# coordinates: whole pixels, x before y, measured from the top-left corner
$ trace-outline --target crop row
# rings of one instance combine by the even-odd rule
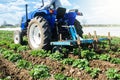
[[[45,50],[33,50],[29,53],[34,56],[45,57],[49,57],[51,59],[60,61],[61,63],[67,65],[65,64],[70,65],[73,67],[76,67],[80,69],[80,70],[84,70],[91,75],[92,79],[93,78],[97,77],[100,72],[101,74],[101,70],[98,68],[90,68],[88,60],[94,59],[98,59],[106,61],[110,61],[111,63],[118,64],[120,63],[120,59],[118,58],[112,58],[107,54],[105,54],[99,55],[94,52],[89,51],[87,50],[83,50],[81,53],[83,59],[76,59],[68,58],[64,58],[64,55],[60,53],[57,52],[55,53],[50,54],[50,52],[47,53]],[[108,78],[111,79],[120,79],[119,74],[120,76],[120,74],[117,69],[112,70],[111,68],[109,69],[105,72]],[[116,75],[112,77],[110,77],[111,73],[115,74],[113,73],[117,74]],[[116,72],[113,71],[116,70]]]
[[[22,59],[22,56],[19,54],[13,53],[15,52],[11,50],[7,50],[3,49],[3,51],[1,48],[1,54],[4,58],[9,60],[13,62],[17,65],[17,67],[25,69],[30,70],[29,74],[34,78],[32,79],[45,79],[50,77],[51,75],[50,76],[50,71],[49,67],[48,67],[45,65],[34,65],[30,62]],[[69,77],[66,76],[60,73],[54,75],[54,79],[59,80],[75,80],[73,78]],[[59,78],[63,77],[62,78],[62,79]]]
[[[58,60],[62,60],[61,62],[64,64],[73,65],[71,66],[76,67],[80,69],[85,69],[93,78],[97,76],[100,71],[101,70],[94,68],[96,69],[92,69],[88,66],[89,64],[90,63],[86,60],[89,59],[87,60],[92,59],[97,59],[99,56],[99,59],[108,61],[110,60],[114,63],[119,63],[119,61],[120,59],[116,58],[112,58],[112,60],[109,55],[105,54],[99,55],[101,56],[97,55],[96,54],[95,52],[91,52],[88,50],[83,50],[81,53],[81,57],[86,59],[78,59],[74,60],[69,58],[63,59],[64,58],[63,54],[56,53],[52,54],[51,53],[44,50],[33,50],[29,53],[34,56],[46,57],[50,57],[51,59]],[[8,58],[8,60],[13,61],[13,62],[20,58],[21,59],[20,55],[18,54],[16,54],[10,55],[14,52],[10,52],[4,49],[1,49],[0,51],[5,50],[4,55],[5,58]],[[23,51],[28,50],[28,47],[24,46],[21,46],[17,44],[12,44],[8,46],[8,48],[17,52],[19,52]],[[77,51],[75,50],[74,50],[75,52]],[[7,56],[11,55],[10,56],[10,57]],[[88,71],[89,70],[91,71]]]
[[[34,50],[30,51],[30,55],[35,56],[44,57],[42,58],[46,57],[50,57],[48,58],[59,61],[63,64],[71,65],[72,67],[76,67],[80,69],[84,70],[88,73],[94,78],[95,76],[96,78],[98,74],[102,72],[101,71],[99,68],[90,68],[88,60],[89,61],[95,59],[99,60],[108,61],[114,64],[118,64],[120,63],[120,59],[119,58],[115,58],[110,56],[110,53],[115,53],[112,50],[110,51],[106,54],[107,53],[101,54],[96,54],[94,51],[90,50],[92,51],[88,50],[81,50],[81,52],[79,52],[79,49],[75,48],[77,49],[73,49],[73,54],[76,55],[80,55],[78,56],[82,59],[75,59],[69,58],[65,58],[64,55],[56,52],[57,53],[51,53],[50,51],[48,52],[44,50]],[[24,46],[13,44],[12,41],[9,42],[9,39],[7,38],[3,37],[3,41],[0,44],[0,46],[2,46],[4,47],[0,49],[0,53],[5,52],[3,51],[8,51],[6,50],[8,49],[13,50],[15,51],[12,51],[18,53],[20,52],[24,52],[30,49],[29,48],[28,46]],[[109,69],[105,72],[107,76],[110,79],[120,79],[119,74],[120,74],[118,70],[114,69]],[[6,56],[6,54],[4,54],[7,59],[14,62],[19,62],[17,61],[16,60],[17,57],[19,59],[20,57],[19,56],[15,54],[11,56],[11,55],[10,53],[10,57]],[[117,50],[116,48],[115,46],[115,50],[116,49],[115,51],[117,51],[117,53],[119,52],[119,48],[117,46]],[[63,51],[65,54],[67,50],[65,49],[63,49]],[[110,73],[116,74],[112,77],[109,77],[113,74]],[[11,59],[11,58],[15,57],[16,57],[15,59]],[[116,43],[113,41],[112,41],[112,42]],[[22,61],[21,58],[20,60]],[[57,74],[60,75],[62,74]],[[7,39],[8,39],[7,41],[6,39]],[[8,48],[6,49],[4,48]]]
[[[25,60],[22,59],[22,56],[20,54],[17,54],[10,50],[7,51],[4,51],[2,52],[2,56],[6,59],[10,60],[10,61],[14,62],[17,65],[17,67],[19,67],[19,68],[30,69],[30,74],[33,78],[45,78],[45,77],[48,77],[49,74],[48,69],[47,69],[48,67],[44,65],[35,65],[34,67],[31,63]],[[39,73],[41,73],[41,72],[45,72],[42,75],[40,74]],[[37,77],[38,75],[39,77]],[[35,70],[36,70],[36,71]],[[37,73],[38,73],[38,74]]]
[[[78,55],[81,57],[79,58],[84,58],[88,60],[97,59],[112,62],[110,63],[119,64],[120,63],[120,59],[118,58],[111,57],[110,54],[111,50],[107,55],[106,53],[102,54],[98,54],[93,51],[87,50],[81,50],[81,52],[78,52],[80,51],[76,48],[77,49],[73,49],[73,54]],[[20,44],[16,44],[12,43],[13,44],[10,43],[1,41],[0,44],[0,46],[4,46],[6,50],[6,48],[8,48],[17,52],[23,52],[30,49],[29,48],[28,46],[21,46]],[[44,50],[42,50],[40,51],[38,49],[38,51],[36,51],[32,51],[31,54],[31,55],[35,56],[46,57],[50,55],[50,57],[54,57],[52,56],[56,57],[60,57],[58,56],[56,56],[55,54],[55,56],[50,53],[52,52],[47,52],[50,54],[45,54],[48,53]],[[66,49],[62,49],[62,50],[66,55],[67,51]]]
[[[91,52],[87,50],[83,50],[81,53],[81,57],[84,59],[76,59],[68,58],[64,58],[64,55],[57,52],[55,53],[50,54],[52,53],[50,51],[48,52],[44,50],[32,50],[30,53],[30,55],[34,56],[45,57],[49,57],[50,59],[57,60],[61,61],[61,63],[67,65],[65,64],[70,65],[72,65],[72,67],[76,67],[83,70],[83,69],[88,73],[94,78],[100,73],[100,69],[98,68],[91,68],[90,69],[88,60],[93,59],[97,59],[99,57],[100,61],[101,60],[109,61],[110,60],[110,56],[106,54],[103,54],[99,56],[97,53],[97,55],[94,54],[96,54],[95,52]],[[26,69],[27,68],[31,68],[32,66],[32,65],[24,60],[21,60],[21,57],[19,54],[13,54],[14,52],[10,50],[10,52],[8,49],[8,51],[4,49],[1,49],[1,51],[0,49],[1,53],[5,53],[2,55],[9,60],[13,62],[17,62],[16,61],[18,62],[18,67],[21,67]],[[29,48],[24,47],[26,46],[20,46],[18,47],[18,45],[14,44],[19,48],[17,48],[12,46],[13,47],[9,47],[9,49],[10,49],[16,50],[16,52],[19,52],[27,50]],[[112,58],[111,61],[118,63],[119,63],[119,59],[117,62],[117,60],[113,60],[117,58]],[[109,69],[106,73],[106,76],[107,74],[109,79]],[[20,59],[19,61],[16,60]],[[22,47],[22,51],[21,48],[21,47]],[[91,55],[93,56],[88,56]],[[28,65],[27,67],[25,66]],[[33,71],[34,73],[34,70]]]

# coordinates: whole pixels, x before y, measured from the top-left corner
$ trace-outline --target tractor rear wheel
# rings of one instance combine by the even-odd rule
[[[14,43],[17,44],[22,44],[23,40],[21,31],[17,30],[18,31],[14,31]]]
[[[76,18],[75,21],[74,25],[76,29],[78,35],[82,38],[83,36],[83,32],[82,27],[80,23]]]
[[[39,16],[36,17],[29,22],[31,23],[29,23],[27,31],[28,43],[31,49],[36,49],[34,50],[41,49],[49,49],[50,45],[51,37],[51,33],[50,28],[48,23],[43,17]]]

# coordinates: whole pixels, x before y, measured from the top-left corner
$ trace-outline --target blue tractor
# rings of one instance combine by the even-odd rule
[[[77,15],[81,15],[83,14],[79,12],[78,9],[73,9],[68,11],[70,12],[66,12],[66,9],[61,7],[60,7],[56,10],[52,9],[52,7],[50,7],[42,9],[39,8],[34,11],[33,11],[29,13],[27,11],[27,4],[26,7],[26,15],[22,17],[21,26],[21,31],[15,31],[14,36],[14,42],[17,44],[22,44],[24,34],[25,35],[27,35],[28,41],[28,43],[31,49],[44,49],[48,50],[49,49],[53,46],[53,47],[66,46],[74,46],[72,47],[78,46],[85,43],[89,43],[91,44],[95,42],[95,40],[93,39],[82,39],[82,33],[83,35],[82,26],[81,27],[80,23],[76,18]],[[103,39],[98,39],[98,41],[104,40],[108,40],[108,38],[101,38]],[[44,5],[44,1],[42,0],[43,6],[42,4],[42,8]]]

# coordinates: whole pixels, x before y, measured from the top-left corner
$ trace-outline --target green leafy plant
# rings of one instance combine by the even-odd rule
[[[17,62],[16,61],[21,59],[23,57],[19,54],[12,54],[8,57],[8,61],[9,60],[13,62]]]
[[[120,52],[120,48],[118,48],[117,51]]]
[[[11,76],[8,76],[2,79],[0,79],[1,80],[11,80]]]
[[[89,63],[86,59],[77,59],[73,62],[72,66],[75,67],[76,67],[82,70],[82,69],[86,69],[84,68],[88,67]]]
[[[112,63],[116,64],[120,64],[120,58],[113,58],[109,61]]]
[[[54,76],[55,80],[78,80],[80,79],[75,79],[71,77],[68,77],[61,73],[56,74]]]
[[[110,55],[106,54],[101,54],[99,57],[100,60],[109,61],[110,61],[111,58]]]
[[[67,77],[67,79],[65,80],[80,80],[76,78],[75,79],[71,77]]]
[[[90,74],[91,77],[93,78],[97,77],[97,76],[100,71],[100,69],[98,68],[93,68],[93,69],[89,67],[86,67],[85,71]]]
[[[30,70],[30,75],[35,79],[41,79],[48,78],[50,76],[49,69],[46,65],[36,65],[36,67],[35,65],[31,71]]]
[[[51,54],[49,57],[54,60],[62,60],[62,59],[64,55],[58,52],[54,52],[56,53]]]
[[[64,74],[60,73],[59,74],[55,74],[54,76],[55,80],[66,80],[66,76]]]
[[[3,40],[4,41],[0,41],[0,46],[3,46],[7,44],[7,41]]]
[[[80,49],[78,48],[74,48],[73,50],[73,54],[76,55],[80,55],[81,53]]]
[[[69,49],[63,48],[62,49],[62,53],[63,53],[67,54],[68,50]]]
[[[3,57],[13,62],[15,62],[23,57],[19,54],[15,54],[14,51],[10,50],[6,50],[6,49],[2,51],[2,53]]]
[[[92,77],[93,78],[97,77],[97,76],[100,71],[100,69],[98,68],[93,68],[90,74]]]
[[[4,53],[2,54],[4,58],[5,58],[13,62],[15,62],[23,57],[19,54],[15,54],[14,51],[10,50],[7,50],[2,52]]]
[[[86,50],[82,50],[81,53],[81,57],[83,58],[87,58],[88,60],[91,59],[97,59],[98,57],[96,53],[92,51]]]
[[[29,62],[25,60],[20,60],[18,61],[17,62],[17,67],[27,69],[31,69],[32,67],[32,63]]]
[[[8,51],[7,50],[6,48],[0,48],[0,54],[3,54],[4,51]]]
[[[118,73],[118,70],[113,68],[109,68],[106,72],[107,78],[110,79],[115,79],[116,80],[120,79],[120,73]]]
[[[38,56],[38,53],[41,51],[37,50],[33,50],[29,53],[34,56]]]
[[[28,46],[21,46],[17,48],[17,52],[23,52],[29,49]]]
[[[65,64],[72,65],[74,60],[75,59],[67,58],[61,61],[64,65]]]
[[[14,52],[10,50],[3,51],[3,54],[2,54],[4,58],[5,58],[9,59],[7,58],[12,55]]]
[[[10,44],[9,47],[10,49],[17,50],[17,48],[18,48],[22,45],[18,44]]]
[[[33,50],[29,53],[34,56],[46,57],[48,55],[47,51],[46,51],[42,49],[40,50]]]

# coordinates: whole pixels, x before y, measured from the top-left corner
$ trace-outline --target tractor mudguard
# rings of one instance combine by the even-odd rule
[[[67,20],[68,25],[74,25],[75,20],[76,18],[76,14],[77,16],[76,12],[68,12],[70,13],[66,13],[64,17],[65,19],[66,20]]]
[[[38,9],[29,13],[28,14],[28,22],[32,19],[37,16],[41,16],[45,18],[49,23],[50,27],[53,28],[54,26],[55,20],[55,16],[51,15],[50,14],[49,10],[43,9],[42,10]],[[21,29],[24,30],[26,29],[28,25],[26,24],[27,22],[26,21],[26,17],[25,14],[22,18],[21,25]],[[56,14],[56,12],[55,10],[53,14]]]

